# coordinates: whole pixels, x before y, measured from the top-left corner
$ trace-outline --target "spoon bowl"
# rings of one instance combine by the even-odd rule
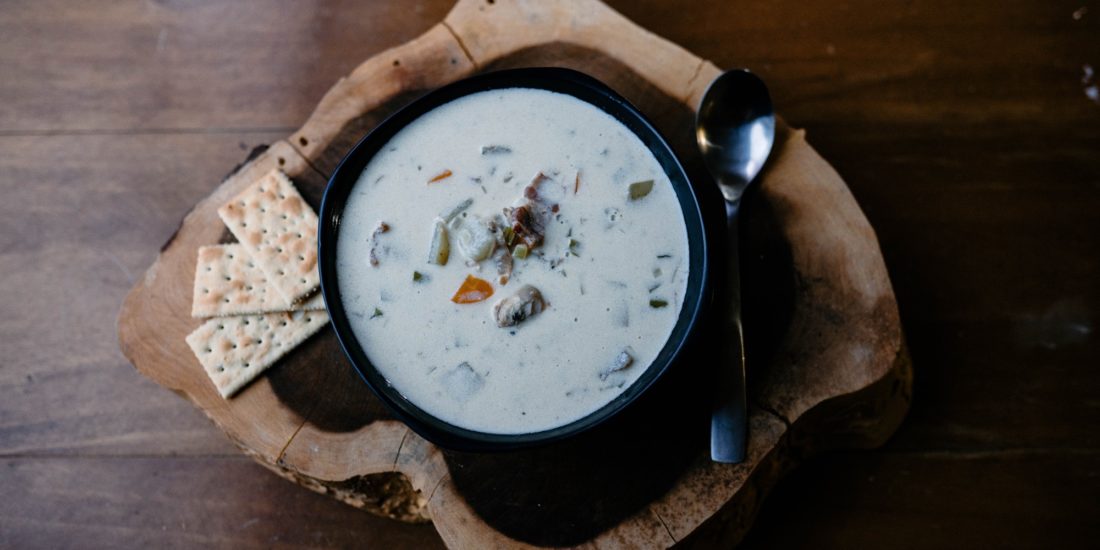
[[[696,139],[708,170],[718,183],[727,201],[736,202],[762,168],[774,143],[775,127],[774,111],[768,90],[761,79],[747,70],[739,69],[725,72],[712,83],[703,97],[696,118]]]

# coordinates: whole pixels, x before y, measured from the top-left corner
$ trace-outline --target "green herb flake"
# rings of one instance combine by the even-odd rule
[[[510,247],[515,243],[516,237],[515,233],[512,227],[505,226],[502,230],[503,237],[506,245]]]
[[[372,319],[383,316],[383,312],[378,308],[376,307],[370,317],[370,319]]]
[[[513,257],[520,259],[527,259],[529,252],[528,246],[524,244],[520,244],[514,247],[513,253]]]
[[[448,223],[453,219],[462,213],[471,206],[473,202],[473,198],[467,198],[446,213],[442,215],[443,221]]]
[[[412,279],[414,282],[418,282],[422,280],[423,279],[423,275],[418,271],[414,271],[412,275]]]
[[[506,146],[502,145],[487,145],[481,147],[481,155],[511,153],[512,149]]]
[[[669,303],[665,300],[659,299],[652,299],[648,301],[651,308],[662,308],[666,307]]]
[[[632,183],[629,186],[629,196],[630,200],[638,200],[648,195],[653,190],[654,180],[645,180]]]
[[[573,255],[579,257],[579,248],[580,244],[577,240],[570,238],[568,244],[568,252]]]

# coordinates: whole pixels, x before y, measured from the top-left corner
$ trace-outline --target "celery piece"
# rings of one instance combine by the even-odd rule
[[[449,210],[449,211],[442,215],[443,222],[449,222],[471,206],[473,202],[473,198],[467,198]]]
[[[449,254],[450,248],[447,229],[442,220],[436,219],[429,253],[428,262],[439,265],[446,265],[449,258]]]
[[[630,184],[629,189],[629,196],[630,200],[637,200],[646,196],[651,192],[654,184],[654,180],[646,180],[635,182]]]
[[[580,244],[577,240],[570,238],[568,244],[568,253],[573,255],[579,257],[579,248]]]

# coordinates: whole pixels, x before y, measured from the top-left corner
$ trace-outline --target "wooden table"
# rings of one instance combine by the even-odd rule
[[[1100,7],[1073,2],[746,2],[609,1],[632,20],[723,66],[749,66],[767,78],[779,109],[843,175],[878,232],[895,287],[916,370],[915,399],[908,420],[881,451],[830,454],[809,462],[775,489],[744,545],[748,547],[1085,547],[1100,539],[1100,342],[1095,334],[1100,310],[1100,104],[1086,96],[1085,65],[1100,68]],[[114,323],[120,301],[189,208],[255,146],[283,137],[298,127],[334,80],[371,55],[416,36],[443,17],[451,2],[55,2],[5,2],[0,14],[0,344],[0,547],[201,545],[426,547],[440,544],[429,525],[412,526],[379,519],[285,482],[243,456],[191,406],[138,375],[117,351]]]

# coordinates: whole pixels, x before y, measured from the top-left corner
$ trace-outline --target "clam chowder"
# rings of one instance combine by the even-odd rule
[[[684,219],[673,187],[656,159],[632,131],[599,108],[568,95],[537,89],[509,88],[473,93],[437,107],[401,129],[370,161],[352,190],[341,219],[336,258],[339,289],[353,332],[373,365],[400,393],[431,415],[461,428],[497,434],[531,433],[558,427],[586,416],[612,400],[638,379],[662,350],[679,316],[688,278],[688,242]]]

